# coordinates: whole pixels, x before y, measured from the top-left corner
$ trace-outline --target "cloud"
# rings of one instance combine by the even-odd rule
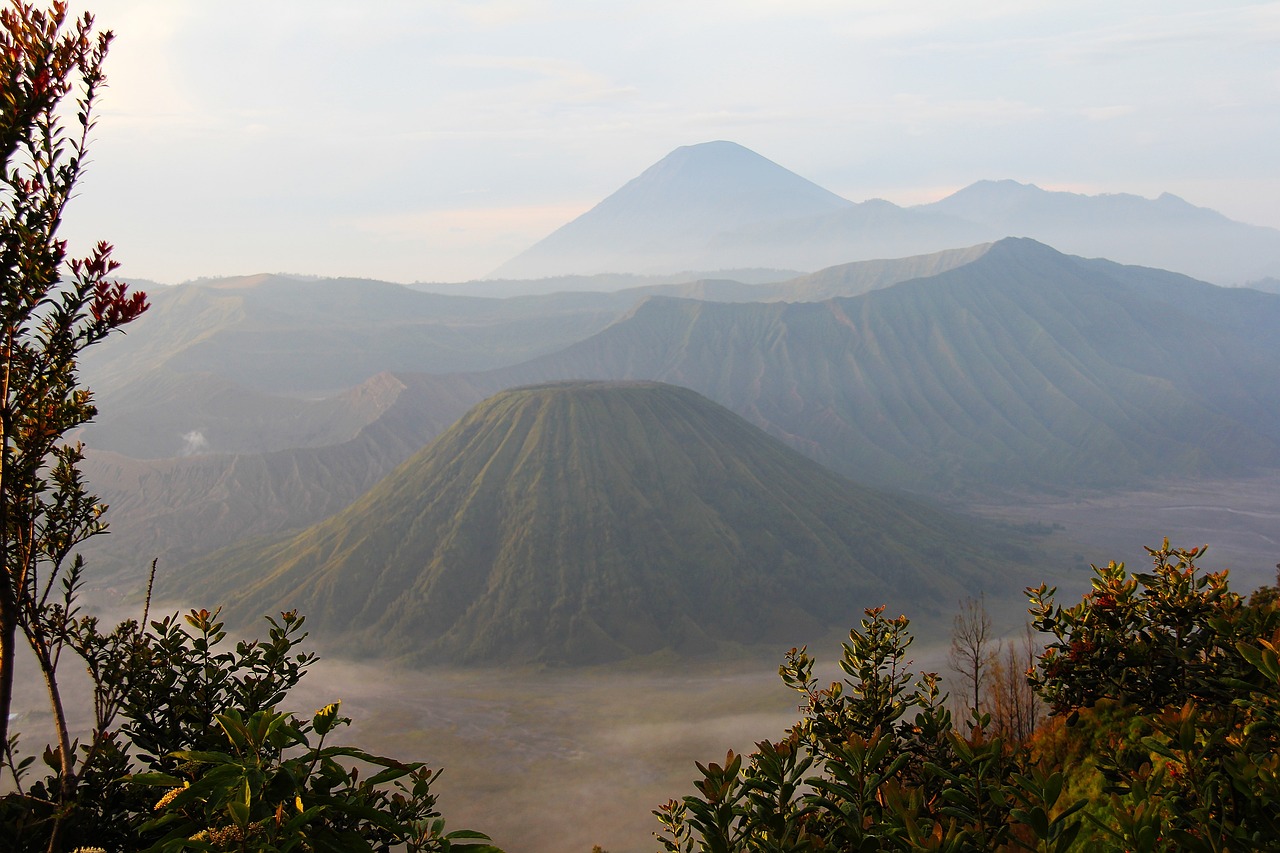
[[[1137,54],[1155,51],[1172,51],[1184,57],[1190,52],[1224,48],[1234,52],[1243,47],[1253,46],[1272,49],[1280,38],[1280,2],[1237,8],[1196,9],[1191,11],[1129,16],[1117,23],[1109,23],[1057,35],[1056,56],[1067,61],[1088,63],[1111,58],[1130,58]]]
[[[1081,112],[1085,117],[1091,121],[1105,121],[1120,118],[1133,114],[1135,110],[1132,105],[1113,105],[1111,106],[1099,106],[1086,108]]]
[[[209,443],[202,431],[198,430],[193,430],[182,435],[183,445],[178,455],[185,457],[200,454],[208,451],[210,447]]]

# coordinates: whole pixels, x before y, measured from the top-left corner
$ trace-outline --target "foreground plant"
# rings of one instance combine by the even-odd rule
[[[333,702],[305,719],[277,709],[316,658],[299,650],[304,619],[292,611],[270,620],[266,641],[240,642],[229,648],[217,612],[203,610],[150,622],[149,631],[127,621],[110,635],[99,634],[91,618],[81,619],[76,630],[104,654],[96,658],[95,697],[98,705],[111,708],[119,727],[80,749],[78,798],[60,804],[49,795],[61,788],[61,762],[49,761],[51,776],[24,787],[32,759],[12,764],[18,793],[0,800],[0,840],[16,850],[92,846],[117,851],[323,851],[494,852],[485,835],[469,830],[447,831],[431,788],[439,773],[418,762],[405,762],[328,742],[336,729],[350,722]],[[51,846],[56,827],[59,847]]]
[[[53,717],[55,742],[45,760],[58,766],[57,788],[45,792],[52,809],[49,850],[58,850],[62,814],[79,795],[75,745],[71,739],[57,672],[63,652],[77,653],[75,594],[81,579],[81,561],[72,551],[83,541],[103,531],[102,508],[80,477],[81,446],[64,442],[68,434],[96,415],[90,394],[77,383],[78,354],[146,311],[146,297],[108,279],[117,266],[104,242],[84,258],[72,259],[57,232],[85,162],[95,100],[104,82],[102,68],[112,34],[95,31],[92,16],[69,20],[65,2],[54,2],[46,9],[13,0],[0,9],[0,288],[0,569],[0,745],[12,754],[9,726],[15,669],[20,646],[29,647],[46,688]],[[104,742],[91,746],[95,758],[110,746]]]
[[[1051,635],[1033,682],[1054,711],[1070,720],[1098,705],[1118,705],[1143,722],[1136,738],[1115,738],[1094,760],[1111,808],[1089,812],[1100,836],[1116,847],[1141,851],[1277,849],[1280,837],[1280,638],[1280,615],[1273,589],[1249,602],[1229,589],[1226,572],[1202,572],[1197,565],[1205,550],[1172,548],[1166,539],[1159,548],[1147,548],[1154,566],[1150,572],[1131,574],[1117,562],[1096,570],[1091,589],[1078,604],[1064,609],[1053,601],[1055,589],[1031,589],[1036,628]]]
[[[657,810],[666,851],[964,850],[1217,851],[1280,850],[1280,582],[1245,599],[1230,590],[1225,572],[1203,572],[1196,566],[1205,549],[1172,549],[1167,542],[1149,550],[1154,569],[1131,575],[1121,563],[1095,568],[1091,588],[1078,604],[1063,608],[1047,585],[1028,590],[1035,627],[1049,638],[1027,680],[1056,718],[1023,742],[988,735],[990,716],[974,711],[963,735],[954,729],[930,675],[917,678],[903,667],[910,638],[905,617],[889,621],[872,609],[844,647],[844,680],[819,689],[806,651],[792,650],[781,670],[785,682],[806,696],[805,715],[780,743],[762,742],[751,756],[728,755],[724,764],[699,765],[698,793]]]
[[[749,757],[729,752],[723,764],[698,765],[702,778],[695,782],[699,794],[670,801],[657,811],[663,848],[673,853],[751,851],[993,850],[998,849],[1067,850],[1079,832],[1078,803],[1062,804],[1063,776],[1031,766],[1027,750],[1000,737],[983,736],[991,720],[981,714],[966,723],[967,735],[956,731],[935,674],[910,672],[906,652],[912,641],[907,618],[886,619],[879,608],[870,610],[842,648],[845,679],[821,688],[812,674],[814,662],[804,649],[792,650],[779,670],[785,683],[804,697],[804,715],[780,742],[762,741]]]
[[[178,630],[175,619],[157,623],[154,648],[163,659],[162,676],[176,681],[142,698],[136,696],[125,712],[133,742],[147,744],[151,766],[171,769],[137,774],[126,782],[162,791],[153,807],[156,816],[137,827],[141,838],[159,838],[147,849],[163,853],[187,850],[318,851],[495,851],[483,834],[465,829],[447,833],[430,786],[438,774],[420,762],[403,762],[347,746],[327,745],[329,734],[351,720],[340,715],[338,702],[325,706],[307,721],[274,708],[315,658],[292,653],[304,619],[291,612],[271,621],[271,639],[266,645],[240,643],[234,652],[217,650],[225,635],[214,614],[199,610],[184,617],[194,633]],[[159,699],[176,687],[183,698],[178,704]],[[373,768],[363,779],[360,768]],[[189,747],[167,750],[179,742]]]

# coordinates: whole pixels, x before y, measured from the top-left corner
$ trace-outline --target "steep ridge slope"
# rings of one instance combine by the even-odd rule
[[[1065,256],[1035,241],[1007,239],[966,265],[852,298],[813,304],[730,305],[655,298],[641,305],[626,321],[563,351],[502,372],[508,384],[570,378],[652,379],[691,387],[858,480],[938,493],[978,484],[1106,486],[1170,474],[1225,474],[1280,464],[1280,299],[1250,290],[1218,288],[1169,273]]]
[[[665,650],[708,651],[720,644],[799,643],[855,618],[864,607],[911,601],[916,612],[938,612],[967,592],[1022,579],[1014,560],[1030,558],[1020,541],[916,503],[875,493],[836,476],[692,391],[662,384],[568,383],[509,390],[487,400],[347,509],[321,524],[283,540],[246,542],[193,564],[179,580],[185,595],[225,599],[236,616],[296,606],[347,650],[427,661],[495,661],[596,662]]]

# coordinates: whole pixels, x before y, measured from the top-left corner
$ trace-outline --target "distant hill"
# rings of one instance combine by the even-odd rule
[[[85,383],[100,394],[117,392],[151,371],[163,370],[173,374],[208,373],[255,391],[294,394],[332,393],[358,385],[376,374],[388,371],[456,372],[488,369],[516,363],[560,348],[604,328],[632,303],[608,294],[576,294],[568,299],[543,299],[540,303],[423,293],[392,283],[351,279],[299,280],[276,275],[178,285],[151,294],[152,307],[123,335],[114,336],[86,352],[82,369]]]
[[[692,391],[661,384],[569,383],[508,390],[484,402],[345,511],[285,540],[245,542],[191,565],[161,593],[227,602],[230,614],[244,616],[297,607],[349,653],[387,655],[415,661],[593,663],[669,650],[685,653],[716,650],[721,644],[798,643],[847,624],[866,607],[888,602],[924,613],[942,612],[965,594],[1017,584],[1031,555],[1024,542],[916,503],[881,495],[839,478]]]
[[[980,258],[992,247],[990,243],[900,258],[859,261],[831,266],[810,274],[778,283],[759,285],[753,288],[755,299],[721,299],[708,301],[763,301],[815,302],[838,297],[856,296],[908,280],[928,277],[969,264]],[[668,295],[693,295],[673,293]]]
[[[904,208],[879,198],[856,203],[835,195],[732,142],[714,142],[677,149],[596,206],[498,268],[491,277],[511,279],[594,274],[649,274],[753,267],[814,270],[855,261],[903,257],[999,240],[1008,236],[1033,238],[1072,253],[1173,270],[1219,284],[1236,284],[1280,274],[1280,230],[1242,224],[1168,194],[1152,200],[1126,194],[1090,196],[1050,191],[1008,180],[979,182],[935,203]]]
[[[686,282],[712,278],[739,282],[745,284],[762,284],[782,282],[806,274],[796,270],[748,268],[713,270],[685,270],[657,275],[643,275],[631,273],[605,273],[593,275],[560,275],[530,279],[509,279],[495,278],[456,282],[417,282],[406,287],[423,292],[463,296],[497,298],[581,292],[606,293],[652,286],[678,285]]]
[[[1129,194],[1086,195],[1059,191],[1047,191],[1033,185],[1006,180],[979,182],[933,204],[919,206],[912,209],[957,217],[987,227],[996,235],[1033,237],[1068,253],[1172,270],[1214,283],[1237,284],[1280,272],[1280,230],[1238,223],[1209,208],[1197,207],[1167,192],[1152,200]]]

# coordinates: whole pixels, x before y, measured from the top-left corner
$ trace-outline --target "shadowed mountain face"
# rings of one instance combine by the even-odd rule
[[[1280,463],[1280,299],[1257,291],[1219,288],[1160,271],[1068,257],[1031,240],[1003,240],[967,265],[856,297],[809,304],[732,305],[654,298],[605,332],[554,355],[503,372],[510,383],[573,378],[652,379],[691,387],[857,480],[940,493],[982,483],[1010,486],[1106,486],[1168,475],[1227,474]]]
[[[1131,195],[1085,195],[1049,191],[1011,181],[982,181],[935,203],[904,208],[878,198],[854,204],[731,142],[715,142],[678,149],[593,208],[496,270],[496,277],[529,278],[575,274],[652,273],[756,267],[813,270],[860,260],[917,255],[1014,236],[1034,238],[1076,254],[1174,270],[1220,284],[1238,284],[1280,274],[1280,231],[1241,224],[1167,194],[1153,200]]]
[[[338,516],[284,540],[237,545],[189,567],[178,580],[185,594],[225,599],[235,616],[298,607],[328,635],[341,634],[345,649],[426,661],[498,661],[595,662],[665,650],[710,651],[720,644],[797,643],[849,621],[865,607],[911,600],[918,613],[946,606],[997,576],[1004,585],[1028,552],[972,522],[863,489],[829,472],[690,390],[657,384],[574,383],[508,390],[485,402]]]

